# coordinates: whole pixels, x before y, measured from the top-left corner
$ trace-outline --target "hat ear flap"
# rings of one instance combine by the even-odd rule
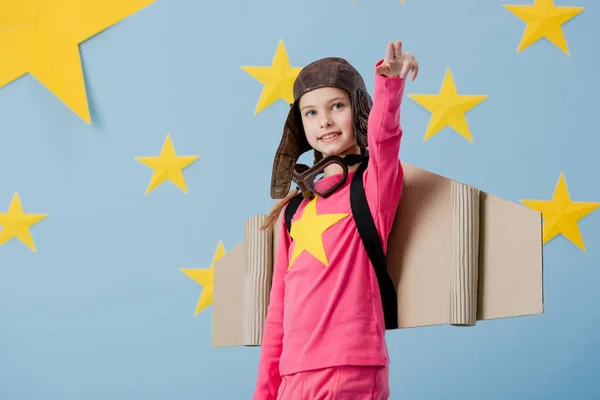
[[[301,154],[307,150],[307,146],[310,148],[303,134],[303,128],[297,114],[297,107],[292,105],[285,123],[282,138],[276,153],[273,165],[271,181],[271,197],[274,199],[282,199],[288,194],[292,179],[293,170]]]
[[[361,149],[366,149],[368,145],[367,135],[368,129],[368,120],[372,105],[372,100],[369,94],[364,89],[357,89],[353,95],[354,113],[354,125],[357,143]]]

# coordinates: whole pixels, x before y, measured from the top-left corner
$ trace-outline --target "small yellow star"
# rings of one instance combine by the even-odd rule
[[[136,160],[154,170],[153,174],[145,194],[147,195],[166,180],[170,181],[185,193],[189,193],[187,187],[182,171],[199,158],[197,155],[189,156],[177,156],[170,134],[168,134],[163,145],[159,156],[134,157]]]
[[[222,242],[219,242],[217,249],[213,257],[212,263],[208,269],[190,269],[180,268],[180,270],[197,283],[201,285],[203,289],[197,303],[194,316],[198,315],[203,310],[213,302],[214,286],[214,264],[226,254]]]
[[[555,6],[553,0],[535,0],[533,5],[503,5],[506,9],[526,24],[526,26],[517,50],[517,54],[539,40],[545,38],[568,55],[569,52],[565,37],[562,29],[562,25],[584,11],[585,7]]]
[[[0,246],[6,243],[13,238],[18,239],[30,249],[37,254],[37,250],[30,232],[29,228],[46,218],[49,214],[40,214],[24,213],[18,192],[15,192],[10,203],[8,211],[4,213],[0,213],[0,225],[2,228],[0,231]]]
[[[424,138],[425,142],[447,126],[451,127],[458,133],[470,142],[473,142],[472,136],[465,115],[468,111],[484,101],[489,96],[485,95],[459,95],[451,72],[449,67],[446,71],[443,82],[441,86],[439,94],[417,94],[409,95],[410,98],[432,113]]]
[[[302,68],[291,67],[283,40],[280,40],[272,62],[271,66],[242,66],[242,69],[264,85],[257,105],[255,109],[254,116],[274,103],[280,98],[289,103],[293,103],[293,84]]]
[[[36,0],[12,0],[0,2],[0,88],[29,73],[89,125],[91,122],[79,48],[80,44],[154,2],[154,0],[64,0],[58,1]]]
[[[317,215],[316,204],[318,196],[315,196],[306,206],[300,219],[292,223],[290,235],[294,240],[294,247],[292,256],[288,268],[288,272],[291,268],[291,266],[298,256],[305,250],[327,266],[329,265],[323,242],[322,235],[326,230],[336,223],[349,215],[348,213],[338,214],[325,214]]]
[[[524,205],[542,213],[544,222],[543,229],[543,243],[545,244],[560,234],[563,234],[566,238],[577,246],[583,251],[585,251],[585,246],[579,226],[578,221],[585,217],[600,206],[600,202],[575,202],[571,200],[565,178],[563,172],[560,175],[551,200],[520,200]]]

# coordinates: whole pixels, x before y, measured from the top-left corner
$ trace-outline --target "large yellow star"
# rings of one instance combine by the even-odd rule
[[[329,265],[323,242],[322,235],[326,230],[339,221],[349,215],[346,213],[317,215],[316,204],[318,196],[315,196],[306,206],[300,219],[292,223],[290,235],[295,241],[293,252],[288,268],[289,271],[293,263],[300,254],[305,250],[327,266]]]
[[[115,24],[153,2],[154,0],[30,0],[9,0],[0,2],[0,88],[28,73],[33,76],[74,112],[87,123],[91,122],[80,56],[79,44]]]
[[[585,252],[585,247],[578,221],[586,216],[600,206],[600,202],[575,202],[571,200],[563,172],[561,173],[556,186],[551,200],[520,200],[523,204],[537,211],[541,212],[544,221],[543,230],[543,242],[544,244],[561,234]]]
[[[167,134],[166,139],[161,149],[160,155],[156,156],[135,157],[136,160],[154,170],[153,174],[145,194],[147,195],[166,180],[170,181],[185,193],[189,193],[187,187],[183,174],[183,170],[199,158],[199,155],[185,156],[177,156],[170,134]]]
[[[424,138],[424,142],[431,138],[445,127],[449,126],[470,142],[474,142],[465,116],[465,113],[485,100],[489,96],[485,95],[459,95],[449,67],[446,71],[442,85],[438,94],[415,94],[409,95],[410,98],[432,113]]]
[[[562,25],[584,11],[585,7],[555,6],[553,0],[535,0],[533,5],[503,5],[506,9],[526,24],[526,26],[517,50],[517,54],[542,38],[545,38],[568,55],[569,52],[562,28]]]
[[[7,212],[0,213],[0,226],[2,227],[0,231],[0,246],[6,243],[13,238],[15,238],[19,240],[35,253],[37,250],[30,232],[29,228],[46,218],[49,214],[42,214],[24,213],[18,192],[15,192],[13,196]]]
[[[293,84],[301,69],[301,68],[291,66],[284,44],[283,40],[280,40],[272,62],[271,66],[242,66],[242,69],[264,85],[257,105],[255,109],[254,116],[274,103],[280,98],[289,103],[293,103]]]
[[[208,269],[192,269],[180,268],[180,270],[193,280],[203,287],[201,294],[198,300],[194,314],[195,316],[207,307],[213,302],[214,286],[214,264],[226,254],[222,242],[219,242],[217,249],[213,257],[212,263]]]

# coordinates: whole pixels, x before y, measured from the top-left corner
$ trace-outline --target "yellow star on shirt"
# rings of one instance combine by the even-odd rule
[[[446,71],[442,85],[438,94],[415,94],[409,95],[410,98],[432,113],[424,138],[425,142],[444,128],[449,126],[470,142],[474,142],[465,116],[467,112],[485,100],[489,96],[485,95],[459,95],[449,67]]]
[[[185,193],[189,193],[187,187],[182,171],[199,158],[199,155],[187,156],[177,156],[170,134],[167,134],[166,139],[161,149],[160,155],[156,156],[135,157],[136,160],[154,170],[153,174],[145,194],[147,195],[166,180],[170,181]]]
[[[300,254],[305,250],[327,266],[329,265],[324,246],[322,236],[324,232],[336,223],[349,215],[346,213],[317,215],[316,204],[318,196],[315,196],[306,206],[300,218],[292,224],[290,235],[295,241],[293,252],[288,268],[289,272],[293,263]]]
[[[283,40],[280,40],[272,62],[271,66],[242,66],[242,69],[264,85],[257,105],[255,109],[254,116],[274,103],[280,98],[289,103],[293,103],[293,84],[299,73],[301,68],[291,66],[284,44]]]
[[[600,206],[600,202],[575,202],[571,200],[565,178],[563,173],[561,173],[556,186],[551,200],[520,200],[523,204],[537,211],[541,212],[544,220],[543,231],[543,242],[544,244],[561,234],[585,252],[585,247],[578,221],[586,216]]]
[[[207,307],[213,302],[214,286],[214,264],[226,254],[222,242],[219,242],[217,249],[213,257],[212,263],[208,269],[192,269],[180,268],[180,270],[197,283],[201,285],[203,289],[197,303],[194,315],[195,316]]]
[[[37,0],[11,0],[0,2],[0,88],[28,73],[34,77],[88,124],[91,123],[80,56],[79,44],[122,20],[152,3],[155,0],[63,0],[59,1]]]
[[[539,40],[545,38],[568,55],[569,52],[565,37],[562,29],[562,25],[584,11],[585,7],[555,6],[553,0],[535,0],[533,5],[503,5],[506,9],[526,24],[526,26],[517,50],[517,54]]]
[[[30,249],[37,254],[37,250],[30,232],[29,228],[46,218],[48,214],[42,214],[24,213],[18,192],[15,192],[13,196],[7,212],[0,213],[0,224],[1,228],[0,233],[0,246],[6,243],[13,238],[18,239]]]

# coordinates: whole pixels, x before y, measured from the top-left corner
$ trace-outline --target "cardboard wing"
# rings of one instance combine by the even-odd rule
[[[459,326],[474,326],[476,321],[539,314],[543,313],[543,262],[542,215],[537,211],[403,162],[405,176],[403,194],[389,239],[387,252],[388,270],[397,291],[399,328],[404,328],[448,324]],[[213,303],[213,347],[260,345],[267,311],[274,259],[277,243],[277,229],[258,230],[266,215],[257,215],[246,220],[244,241],[215,263],[215,281]]]

